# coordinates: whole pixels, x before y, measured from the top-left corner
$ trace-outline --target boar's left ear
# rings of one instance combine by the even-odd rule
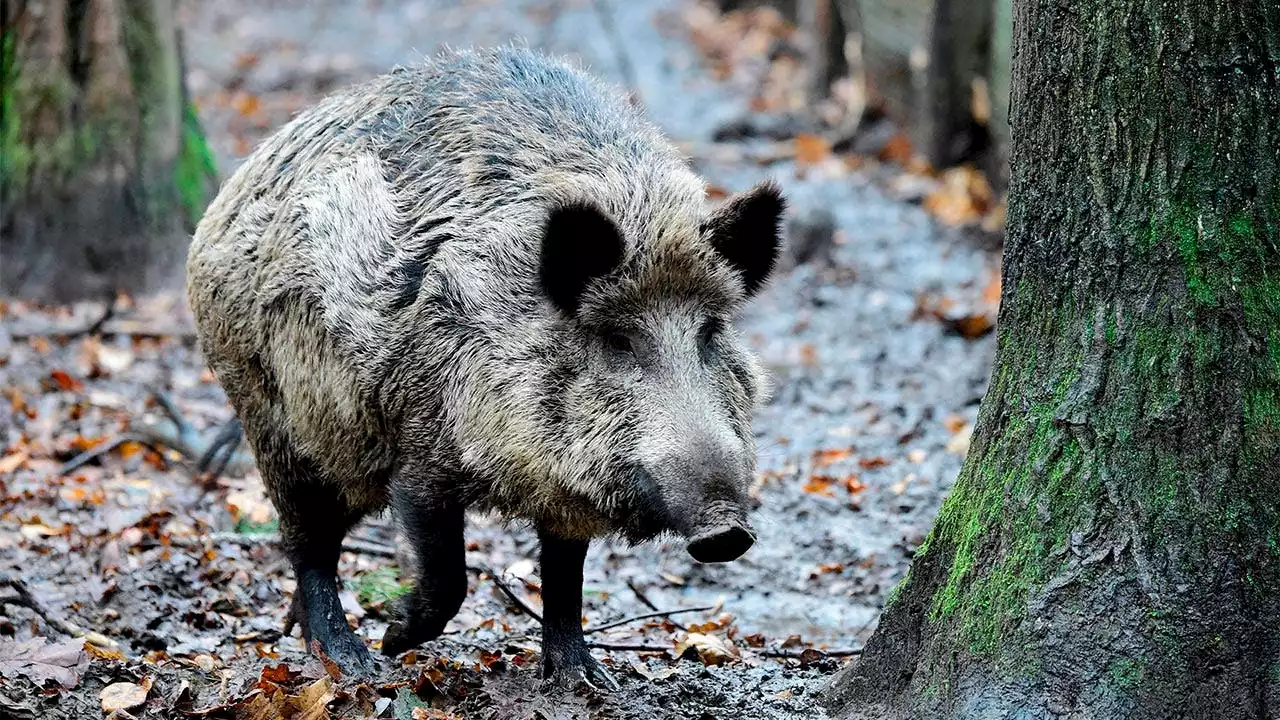
[[[730,199],[713,213],[703,224],[703,233],[715,248],[743,278],[747,294],[751,295],[759,290],[773,269],[779,255],[781,223],[786,204],[779,187],[771,182],[764,182]]]
[[[623,239],[616,225],[596,207],[583,204],[575,204],[552,209],[544,228],[540,276],[543,288],[556,306],[568,316],[576,315],[582,294],[592,280],[610,273],[620,263],[623,253]]]

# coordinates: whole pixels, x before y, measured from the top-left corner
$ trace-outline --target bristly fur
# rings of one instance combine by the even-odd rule
[[[423,495],[447,494],[468,504],[533,521],[567,538],[588,538],[612,532],[644,537],[628,514],[653,502],[635,480],[635,468],[690,436],[692,417],[717,418],[735,443],[752,450],[751,413],[763,390],[762,371],[729,322],[741,303],[762,284],[773,263],[777,220],[783,208],[775,187],[757,191],[768,207],[741,201],[714,215],[704,206],[704,185],[667,141],[616,92],[566,64],[517,47],[485,51],[453,51],[342,92],[303,113],[262,144],[227,182],[200,224],[188,255],[189,295],[204,352],[241,419],[273,500],[285,515],[308,485],[331,488],[354,518],[386,505],[392,473],[418,472]],[[573,290],[558,299],[547,294],[543,261],[547,219],[564,208],[590,208],[616,230],[577,215],[570,244],[621,242],[578,269],[551,268],[552,281]],[[616,370],[595,337],[617,326],[640,329],[653,339],[663,372],[656,379]],[[711,320],[721,327],[701,350],[683,354],[669,348],[694,347]]]

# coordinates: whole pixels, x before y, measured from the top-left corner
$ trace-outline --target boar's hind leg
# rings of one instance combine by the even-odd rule
[[[393,508],[416,556],[416,570],[414,589],[397,603],[397,620],[391,624],[382,640],[382,653],[393,656],[439,636],[461,606],[467,591],[464,532],[464,507],[449,498],[441,498],[431,494],[446,483],[432,483],[429,477],[402,477],[393,482],[392,493]]]
[[[582,609],[583,565],[588,547],[588,541],[563,539],[540,529],[539,536],[541,541],[540,570],[542,582],[543,614],[542,672],[544,677],[557,684],[575,684],[581,680],[597,688],[613,690],[617,688],[616,682],[597,660],[591,656],[584,637],[581,623]]]
[[[280,518],[282,544],[292,563],[297,581],[291,616],[301,627],[303,636],[309,647],[312,641],[318,641],[323,651],[347,673],[363,674],[374,670],[373,660],[367,648],[348,625],[337,591],[337,566],[343,538],[351,525],[358,519],[335,489],[328,485],[291,474],[288,481],[269,477],[267,486],[274,489],[273,496]],[[270,464],[260,463],[265,476],[270,470]]]

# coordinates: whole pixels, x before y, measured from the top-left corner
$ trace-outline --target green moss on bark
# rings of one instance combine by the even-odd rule
[[[216,182],[216,165],[212,153],[204,136],[194,104],[188,103],[184,115],[181,151],[175,166],[174,181],[181,202],[186,211],[188,224],[193,228],[199,221]]]

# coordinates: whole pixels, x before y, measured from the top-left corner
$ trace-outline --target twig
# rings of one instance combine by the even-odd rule
[[[624,618],[597,626],[588,628],[584,630],[584,634],[591,634],[616,627],[628,624],[636,621],[659,617],[668,617],[674,615],[713,610],[716,606],[701,606],[699,607],[684,608],[662,611],[658,611],[641,615]]]
[[[116,291],[112,289],[103,301],[105,305],[103,312],[93,321],[83,328],[59,331],[52,328],[10,334],[14,340],[26,340],[35,337],[51,337],[60,342],[66,342],[74,338],[99,334],[106,323],[113,318],[115,312],[116,298]]]
[[[541,614],[534,610],[505,583],[501,579],[498,574],[490,570],[483,570],[494,584],[515,603],[520,610],[541,624],[542,619]]]
[[[58,470],[58,476],[69,474],[84,465],[112,451],[126,442],[138,442],[158,452],[164,447],[173,447],[164,442],[157,442],[157,439],[141,433],[132,431],[121,434],[77,455],[63,464]],[[180,448],[173,448],[180,452]]]
[[[95,646],[113,650],[119,650],[119,643],[95,631],[88,631],[69,621],[55,617],[32,593],[24,581],[7,574],[0,574],[0,586],[11,588],[17,596],[0,598],[0,604],[6,604],[25,607],[36,613],[53,629],[68,636],[83,638]]]
[[[824,657],[832,658],[858,656],[864,651],[860,648],[839,649],[821,650],[813,648],[800,651],[774,650],[764,650],[760,654],[771,658],[803,660],[805,652],[812,651]]]
[[[273,533],[256,533],[252,534],[229,532],[219,532],[190,538],[171,538],[170,544],[176,547],[195,547],[199,545],[235,544],[244,547],[252,547],[281,544],[280,535]],[[349,538],[343,540],[342,550],[354,553],[387,558],[396,558],[396,548],[379,543]]]
[[[637,586],[632,580],[627,580],[626,584],[640,602],[654,612],[661,612],[660,608],[649,599],[642,589]],[[671,621],[673,625],[682,631],[688,631],[686,626],[672,619]]]
[[[588,642],[586,647],[597,649],[620,651],[645,652],[651,652],[660,653],[673,651],[672,647],[667,646],[643,644],[609,643],[595,642]]]

